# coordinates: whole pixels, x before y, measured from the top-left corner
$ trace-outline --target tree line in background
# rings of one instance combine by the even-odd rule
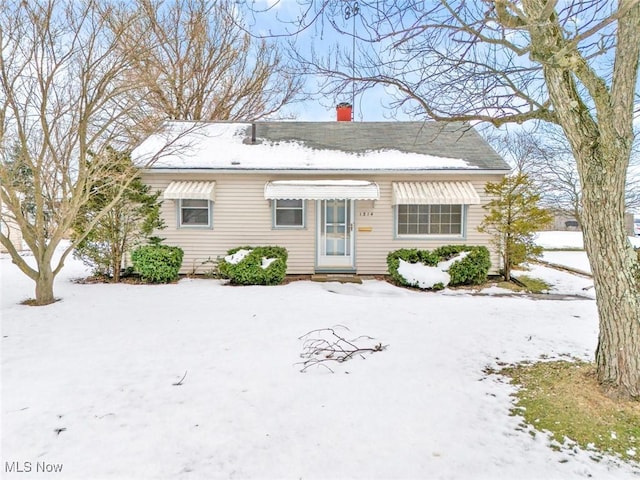
[[[569,144],[559,129],[550,125],[540,124],[531,129],[520,128],[502,134],[486,128],[482,131],[491,145],[512,165],[515,174],[526,174],[532,182],[532,186],[540,195],[540,205],[550,210],[555,214],[572,217],[581,223],[581,188],[580,179],[575,160]],[[625,187],[625,206],[627,213],[640,212],[640,142],[635,140]]]

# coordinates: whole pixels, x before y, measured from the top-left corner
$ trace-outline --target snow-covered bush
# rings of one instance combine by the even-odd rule
[[[229,250],[226,256],[219,259],[218,268],[219,275],[223,278],[229,279],[232,284],[239,285],[275,285],[280,284],[286,275],[288,254],[286,248],[274,246],[260,246],[256,247],[244,246]]]
[[[399,283],[423,289],[440,290],[447,286],[450,281],[450,275],[444,270],[436,266],[429,266],[422,263],[410,263],[400,259],[397,272],[402,281]]]
[[[131,258],[135,272],[139,273],[143,281],[154,283],[168,283],[177,279],[182,264],[184,252],[180,247],[156,244],[141,246],[135,249],[131,254]]]
[[[421,264],[427,266],[435,267],[437,265],[439,258],[431,252],[427,250],[409,249],[400,249],[387,254],[387,264],[389,273],[395,283],[408,286],[413,286],[416,282],[410,283],[398,272],[401,260],[410,264]]]
[[[480,284],[486,280],[490,266],[489,253],[486,247],[458,245],[451,245],[438,248],[433,251],[414,249],[402,249],[389,253],[387,257],[388,271],[393,280],[400,285],[411,286],[426,289],[439,290],[448,285],[454,286],[459,285]]]

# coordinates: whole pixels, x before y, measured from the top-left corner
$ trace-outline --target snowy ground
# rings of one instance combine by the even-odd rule
[[[547,231],[537,233],[537,244],[545,248],[558,249],[583,249],[583,238],[581,232],[569,232]],[[543,253],[542,259],[553,264],[563,265],[587,273],[591,272],[590,266],[584,250],[576,251],[564,251],[550,250]],[[629,237],[630,241],[635,248],[640,248],[640,237]]]
[[[566,266],[582,272],[589,273],[591,272],[590,266],[585,251],[545,251],[543,254],[542,259],[547,262],[554,264]]]
[[[536,234],[536,243],[544,248],[561,249],[584,249],[582,232],[566,231],[543,231]]]
[[[32,295],[33,284],[4,256],[0,257],[2,332],[2,478],[127,479],[541,479],[607,479],[640,478],[640,469],[609,460],[594,462],[586,451],[552,451],[544,435],[532,436],[516,429],[521,419],[509,415],[513,388],[495,376],[486,376],[483,369],[504,362],[572,356],[591,360],[598,337],[594,300],[535,300],[521,296],[475,296],[461,292],[424,293],[397,288],[380,281],[366,281],[363,285],[301,282],[275,287],[231,287],[214,280],[187,280],[165,286],[79,285],[69,279],[85,275],[81,265],[70,261],[55,285],[61,301],[46,307],[26,307],[17,303]],[[301,336],[310,330],[341,324],[349,328],[353,336],[367,335],[388,346],[386,350],[327,369],[319,367],[300,373]],[[557,292],[578,288],[576,279],[557,280]],[[62,473],[36,473],[37,467],[60,465]],[[16,473],[16,466],[31,473]]]

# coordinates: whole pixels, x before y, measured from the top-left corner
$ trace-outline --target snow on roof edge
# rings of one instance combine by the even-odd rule
[[[294,171],[374,171],[387,170],[392,171],[443,170],[447,171],[462,170],[477,170],[481,167],[463,159],[438,156],[420,153],[410,153],[389,149],[372,150],[365,152],[347,152],[336,149],[320,149],[309,147],[301,141],[290,141],[274,142],[263,139],[258,143],[247,143],[247,130],[252,123],[240,122],[222,122],[210,123],[182,121],[178,122],[165,122],[163,129],[151,135],[132,152],[132,157],[138,165],[152,170],[163,169],[188,169],[246,171],[275,170]]]

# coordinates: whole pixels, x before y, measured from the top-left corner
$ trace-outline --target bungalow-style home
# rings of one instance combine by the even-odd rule
[[[481,207],[488,201],[484,191],[485,182],[499,182],[511,168],[468,124],[425,122],[265,122],[250,123],[212,123],[170,122],[159,132],[146,139],[133,153],[134,160],[140,165],[155,157],[155,162],[143,170],[143,181],[162,192],[162,212],[167,228],[157,233],[169,244],[184,248],[183,273],[203,271],[203,262],[225,255],[228,249],[241,246],[276,245],[288,249],[288,274],[331,273],[383,274],[387,272],[386,257],[389,252],[402,248],[433,248],[449,244],[490,245],[490,238],[476,230],[487,212]],[[498,260],[494,253],[492,273],[497,271]]]

